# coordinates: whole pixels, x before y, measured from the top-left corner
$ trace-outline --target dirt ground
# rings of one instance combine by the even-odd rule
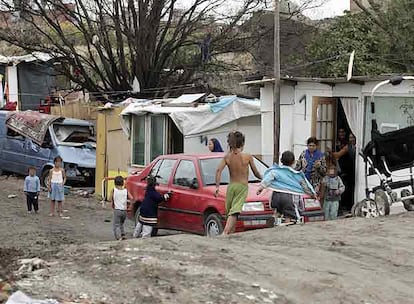
[[[1,190],[0,195],[1,220],[0,225],[0,277],[10,276],[18,267],[16,261],[23,257],[40,257],[51,264],[42,271],[15,277],[14,285],[29,295],[39,299],[50,298],[88,303],[242,303],[364,303],[413,303],[414,293],[414,255],[414,212],[377,219],[345,219],[336,221],[254,231],[235,235],[229,238],[219,238],[211,239],[199,236],[181,234],[144,240],[112,241],[111,222],[111,210],[102,208],[92,197],[88,200],[72,196],[68,198],[64,208],[69,219],[48,218],[48,203],[42,198],[40,215],[27,215],[21,190],[22,180],[14,178],[5,180],[0,177]],[[17,198],[6,198],[10,194],[18,194]]]

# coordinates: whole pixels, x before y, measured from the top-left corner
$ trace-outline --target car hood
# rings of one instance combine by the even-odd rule
[[[83,146],[83,147],[58,146],[57,146],[58,153],[62,158],[64,163],[72,163],[77,164],[78,167],[87,168],[96,168],[96,149],[91,148]]]
[[[271,190],[263,190],[261,194],[259,195],[256,194],[258,189],[259,189],[260,183],[249,183],[249,188],[248,195],[246,201],[254,202],[257,201],[268,202],[270,198]],[[219,197],[225,199],[227,189],[228,185],[222,185],[220,186]],[[216,187],[214,186],[205,186],[204,188],[206,192],[208,192],[212,194],[210,195],[214,195]]]

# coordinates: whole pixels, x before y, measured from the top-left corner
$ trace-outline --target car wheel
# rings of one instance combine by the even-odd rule
[[[135,222],[135,227],[138,223],[138,221],[140,213],[140,207],[138,206],[135,212],[134,218]]]
[[[48,188],[49,184],[49,173],[51,168],[49,167],[47,167],[47,169],[46,167],[42,173],[41,178],[41,185],[47,188]]]
[[[1,177],[4,173],[4,172],[0,167],[0,175]]]
[[[205,229],[205,235],[209,237],[215,237],[221,235],[223,232],[223,226],[221,217],[218,213],[214,213],[209,215],[208,215],[206,219],[205,220],[205,225],[204,223]]]
[[[404,206],[407,211],[414,211],[414,200],[407,200],[403,201]],[[411,192],[407,189],[403,189],[401,192],[401,197],[404,197],[411,196]]]

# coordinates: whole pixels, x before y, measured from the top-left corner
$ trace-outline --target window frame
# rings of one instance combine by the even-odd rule
[[[131,166],[146,166],[154,160],[160,155],[152,157],[152,129],[153,117],[162,117],[163,119],[162,151],[162,155],[166,154],[168,146],[167,135],[168,131],[167,124],[168,121],[166,115],[162,114],[146,114],[142,115],[133,115],[130,125],[131,132],[132,136],[131,141]],[[144,144],[143,148],[144,152],[144,158],[143,163],[140,164],[136,162],[134,156],[136,153],[134,146],[135,146],[135,137],[136,133],[134,119],[139,119],[139,118],[144,120]]]
[[[168,181],[167,179],[166,183],[159,182],[158,178],[157,181],[161,185],[167,186],[170,184],[172,176],[175,175],[176,168],[177,164],[177,159],[169,158],[164,158],[158,160],[151,169],[150,174],[152,174],[152,170],[157,166],[158,162],[162,162],[161,163],[155,174],[155,176],[158,176],[159,171],[162,167],[165,161],[169,161],[173,162],[172,166],[171,167],[171,171],[169,174]]]
[[[174,172],[172,183],[173,186],[188,189],[192,189],[191,186],[186,186],[176,183],[176,176],[181,164],[185,162],[187,162],[192,163],[194,170],[194,175],[199,185],[200,185],[200,181],[199,177],[197,173],[197,166],[195,162],[193,160],[189,159],[181,159],[176,166],[176,168]]]

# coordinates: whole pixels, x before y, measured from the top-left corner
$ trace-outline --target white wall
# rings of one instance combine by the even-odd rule
[[[206,136],[208,139],[213,138],[217,138],[225,151],[228,149],[227,142],[227,134],[233,130],[241,131],[246,136],[245,152],[255,155],[261,155],[261,118],[259,115],[255,116],[242,118],[236,121],[227,124],[219,128],[194,136],[184,136],[184,153],[209,153],[208,147],[205,144],[205,142],[201,142],[201,136]]]
[[[328,85],[312,82],[299,83],[295,86],[288,84],[283,84],[281,88],[281,127],[280,152],[290,150],[294,152],[296,157],[306,148],[306,139],[311,136],[312,118],[312,111],[313,97],[332,97],[332,87]],[[261,89],[262,121],[262,149],[264,157],[271,162],[273,156],[273,84],[268,83]],[[306,95],[306,101],[299,102]]]
[[[19,98],[18,97],[18,83],[17,66],[7,66],[6,69],[8,87],[9,95],[9,101],[14,102],[18,102]]]

